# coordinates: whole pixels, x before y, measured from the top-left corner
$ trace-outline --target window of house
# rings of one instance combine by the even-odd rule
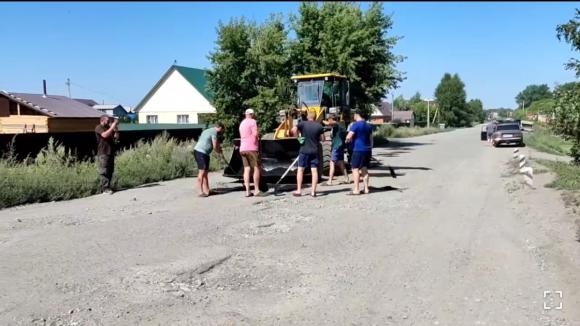
[[[189,115],[177,115],[177,123],[180,124],[188,124],[189,122]]]
[[[147,115],[146,118],[147,123],[153,124],[157,124],[158,122],[158,116],[156,115]]]

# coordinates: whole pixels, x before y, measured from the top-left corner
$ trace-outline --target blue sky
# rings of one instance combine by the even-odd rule
[[[136,105],[175,60],[181,65],[200,68],[211,68],[207,56],[214,47],[217,23],[240,15],[261,22],[271,13],[296,13],[299,2],[211,2],[173,3],[163,2],[129,3],[107,2],[65,3],[13,3],[1,2],[0,32],[2,36],[0,56],[0,89],[16,92],[42,92],[42,78],[47,80],[49,93],[67,95],[65,80],[70,77],[72,97],[92,98],[100,102]],[[514,96],[528,84],[545,83],[549,86],[575,80],[574,74],[562,66],[570,57],[578,57],[567,44],[556,40],[555,26],[571,19],[579,2],[464,2],[386,2],[383,7],[386,13],[393,14],[394,25],[389,34],[403,37],[394,51],[408,58],[398,66],[408,77],[394,93],[408,98],[418,91],[426,98],[431,97],[444,72],[458,73],[465,83],[468,98],[480,98],[486,108],[516,107]]]

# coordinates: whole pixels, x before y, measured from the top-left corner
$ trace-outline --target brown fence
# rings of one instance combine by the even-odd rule
[[[65,148],[75,154],[80,159],[84,159],[92,157],[96,154],[96,134],[93,132],[77,132],[73,133],[35,133],[19,134],[15,135],[11,134],[0,134],[0,156],[6,156],[11,150],[14,157],[18,159],[23,159],[29,156],[34,157],[44,148],[48,145],[49,140],[52,136],[55,142],[64,145]],[[184,129],[158,130],[137,130],[121,131],[120,136],[119,145],[120,149],[127,148],[141,140],[150,140],[161,134],[165,131],[169,136],[179,140],[197,140],[202,131],[202,127],[193,129],[191,128]]]

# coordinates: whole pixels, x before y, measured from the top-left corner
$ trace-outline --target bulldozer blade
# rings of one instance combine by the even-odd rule
[[[287,176],[291,171],[286,172],[291,165],[294,159],[298,156],[300,145],[296,138],[287,138],[289,139],[272,140],[262,139],[260,142],[261,149],[260,153],[262,174],[262,178],[279,178],[286,173]],[[241,155],[239,149],[240,139],[234,139],[234,148],[228,167],[224,171],[224,176],[234,178],[243,178],[243,167]]]

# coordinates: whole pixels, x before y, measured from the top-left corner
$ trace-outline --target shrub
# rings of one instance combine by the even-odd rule
[[[380,144],[385,142],[389,138],[405,138],[414,137],[431,134],[454,130],[451,128],[444,129],[434,128],[418,128],[402,127],[396,128],[389,124],[385,124],[378,127],[373,134],[374,140],[376,144]]]
[[[580,166],[573,164],[565,162],[546,160],[538,160],[538,164],[539,163],[545,166],[551,170],[556,174],[556,179],[550,183],[545,186],[549,187],[554,188],[562,190],[580,190]]]
[[[0,161],[0,170],[3,177],[0,182],[0,208],[27,203],[70,199],[94,194],[98,189],[98,177],[94,163],[86,161],[79,162],[66,152],[62,146],[58,146],[50,140],[47,148],[40,152],[34,160],[28,160],[22,163],[17,163],[13,161]]]
[[[40,152],[35,158],[30,158],[22,162],[17,162],[11,159],[0,160],[0,208],[30,203],[63,200],[89,196],[99,192],[99,180],[96,163],[92,160],[79,161],[62,146],[54,143],[51,138],[47,147]],[[195,141],[179,142],[164,134],[151,141],[141,141],[131,148],[120,152],[116,157],[113,181],[114,186],[119,189],[129,188],[148,183],[193,176],[198,172],[192,152]],[[216,170],[224,167],[216,154],[212,152],[212,158],[210,170]],[[230,148],[225,148],[226,153],[231,152]]]
[[[538,125],[536,125],[533,132],[526,136],[524,140],[527,145],[539,151],[557,155],[561,155],[565,156],[570,154],[570,150],[572,146],[571,142],[567,141],[553,133],[548,129],[543,128]]]
[[[192,152],[194,143],[192,141],[180,143],[164,134],[148,142],[141,141],[135,146],[120,153],[117,157],[115,163],[115,174],[113,180],[113,185],[117,188],[128,188],[143,184],[159,181],[171,180],[176,178],[193,176],[196,172],[196,164]]]

